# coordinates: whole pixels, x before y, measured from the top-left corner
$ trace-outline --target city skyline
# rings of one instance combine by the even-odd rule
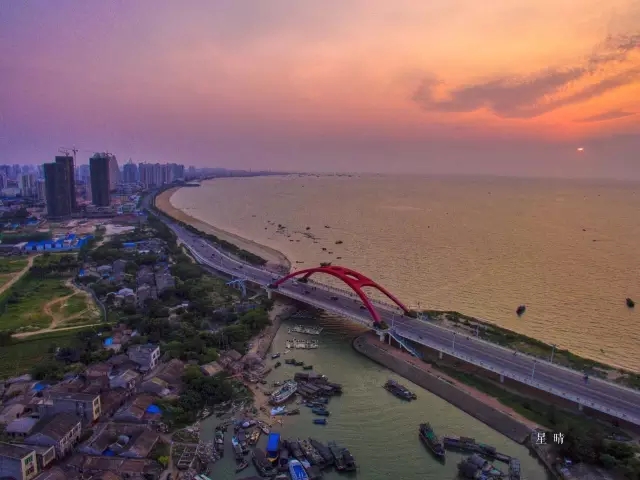
[[[60,146],[74,143],[83,151],[114,151],[118,157],[146,163],[174,162],[198,166],[261,170],[545,176],[639,178],[640,114],[640,4],[630,0],[612,0],[605,8],[599,0],[524,1],[515,6],[504,0],[486,5],[464,0],[431,2],[371,0],[300,5],[276,0],[261,5],[245,1],[193,2],[187,8],[174,3],[89,4],[65,0],[52,5],[42,2],[8,4],[0,22],[4,38],[0,68],[6,85],[0,96],[5,116],[0,124],[1,163],[47,163]],[[76,165],[89,161],[90,153],[78,153]]]

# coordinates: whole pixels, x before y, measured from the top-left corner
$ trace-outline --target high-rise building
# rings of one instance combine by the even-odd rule
[[[138,168],[130,159],[128,163],[124,165],[123,170],[123,183],[127,184],[138,183]]]
[[[74,158],[68,155],[63,156],[55,156],[55,162],[60,164],[64,166],[67,171],[67,176],[69,184],[70,203],[72,212],[78,211],[77,210],[76,189],[75,184],[75,177]]]
[[[46,195],[45,180],[41,179],[37,179],[39,180],[36,180],[36,196],[39,201],[46,201]]]
[[[71,203],[70,184],[68,176],[68,170],[64,164],[56,162],[57,163],[48,163],[44,164],[46,204],[48,217],[59,218],[69,217],[72,212]]]
[[[115,156],[110,154],[107,154],[109,158],[109,169],[110,173],[109,182],[109,190],[115,190],[118,183],[120,183],[120,172],[117,160]]]
[[[110,156],[105,153],[97,153],[90,158],[90,178],[92,203],[96,206],[110,206]]]
[[[20,177],[20,187],[21,195],[27,197],[36,195],[36,175],[32,173],[23,173]]]

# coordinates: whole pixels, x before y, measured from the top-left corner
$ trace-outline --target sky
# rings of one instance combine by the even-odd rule
[[[640,179],[640,0],[372,0],[193,0],[27,1],[4,2],[0,14],[0,163],[39,163],[51,161],[60,147],[78,147],[78,163],[84,163],[94,151],[112,151],[121,162],[177,162],[196,166],[319,172],[448,173]]]

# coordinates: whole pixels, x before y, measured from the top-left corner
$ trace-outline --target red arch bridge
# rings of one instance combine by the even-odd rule
[[[301,270],[293,272],[281,278],[269,285],[269,288],[276,289],[282,284],[288,280],[297,277],[299,282],[306,283],[311,276],[316,273],[320,273],[327,274],[342,281],[355,292],[362,301],[372,318],[375,326],[379,326],[382,320],[376,308],[363,289],[367,287],[373,288],[382,293],[394,303],[407,315],[412,315],[410,310],[396,297],[383,287],[376,282],[364,275],[358,272],[348,268],[339,266],[321,266]]]

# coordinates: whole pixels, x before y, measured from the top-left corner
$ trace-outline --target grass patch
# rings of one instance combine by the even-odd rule
[[[24,258],[0,258],[0,274],[7,274],[16,273],[24,269],[28,264],[28,259]]]
[[[73,293],[69,287],[65,286],[63,279],[49,278],[39,278],[28,274],[20,280],[0,298],[0,329],[5,330],[22,331],[48,327],[53,319],[43,311],[44,305],[50,301]]]
[[[83,329],[74,329],[74,330],[55,332],[50,332],[14,340],[11,344],[0,347],[0,378],[5,378],[28,373],[34,365],[44,361],[53,359],[55,354],[55,348],[69,346],[73,344],[76,340],[78,331]]]
[[[67,299],[62,309],[62,313],[67,317],[80,313],[88,309],[88,305],[86,300],[86,296],[82,293],[77,293]]]
[[[93,318],[87,315],[83,315],[76,318],[69,320],[65,321],[62,323],[57,325],[54,329],[60,329],[77,326],[86,325],[90,325],[100,323],[100,318]]]

